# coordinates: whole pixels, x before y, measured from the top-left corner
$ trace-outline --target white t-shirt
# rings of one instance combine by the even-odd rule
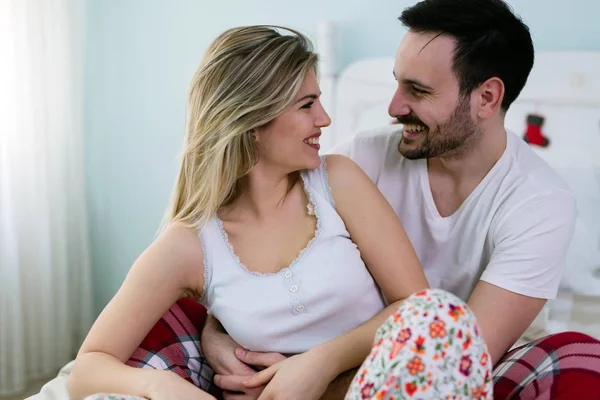
[[[401,136],[396,126],[359,134],[352,140],[338,145],[329,152],[345,155],[354,160],[376,184],[398,215],[419,257],[431,286],[449,291],[466,301],[470,296],[477,282],[481,280],[513,292],[533,297],[551,299],[556,297],[574,227],[575,217],[575,198],[564,181],[522,140],[511,132],[507,133],[507,148],[500,159],[454,214],[445,218],[441,217],[433,200],[428,178],[426,159],[408,160],[396,150]]]

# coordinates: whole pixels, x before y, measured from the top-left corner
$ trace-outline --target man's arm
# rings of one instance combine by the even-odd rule
[[[560,283],[568,249],[574,229],[575,213],[575,204],[572,195],[566,192],[555,192],[532,200],[513,209],[495,229],[494,235],[495,247],[490,261],[468,302],[476,316],[494,365],[499,361],[531,324],[542,309],[547,300],[555,297]]]
[[[470,298],[468,304],[476,316],[484,341],[487,345],[494,366],[499,361],[526,330],[542,309],[547,300],[538,298],[529,297],[500,288],[484,281],[480,281],[477,285]]]

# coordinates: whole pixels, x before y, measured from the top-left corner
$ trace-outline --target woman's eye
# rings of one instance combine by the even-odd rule
[[[306,104],[301,107],[303,109],[310,109],[311,107],[314,103],[314,101],[312,101]]]

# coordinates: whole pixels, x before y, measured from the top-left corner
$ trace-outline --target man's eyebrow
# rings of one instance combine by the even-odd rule
[[[427,85],[420,81],[415,79],[411,79],[405,78],[406,79],[402,79],[402,83],[409,85],[413,85],[418,86],[430,91],[433,91],[434,89],[428,85]]]
[[[296,103],[300,102],[307,99],[317,100],[319,97],[321,93],[317,94],[319,95],[315,94],[309,94],[304,96],[296,101]]]
[[[400,81],[403,83],[409,85],[415,85],[431,91],[435,90],[434,89],[428,85],[427,85],[420,81],[415,79],[411,79],[405,78]],[[396,71],[392,71],[394,78],[397,79],[395,72]]]

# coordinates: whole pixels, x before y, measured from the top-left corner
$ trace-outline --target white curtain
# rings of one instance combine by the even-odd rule
[[[81,83],[82,0],[0,0],[0,397],[21,392],[30,380],[53,376],[65,364],[72,359],[91,324],[92,313],[89,257],[88,252],[83,165]]]

